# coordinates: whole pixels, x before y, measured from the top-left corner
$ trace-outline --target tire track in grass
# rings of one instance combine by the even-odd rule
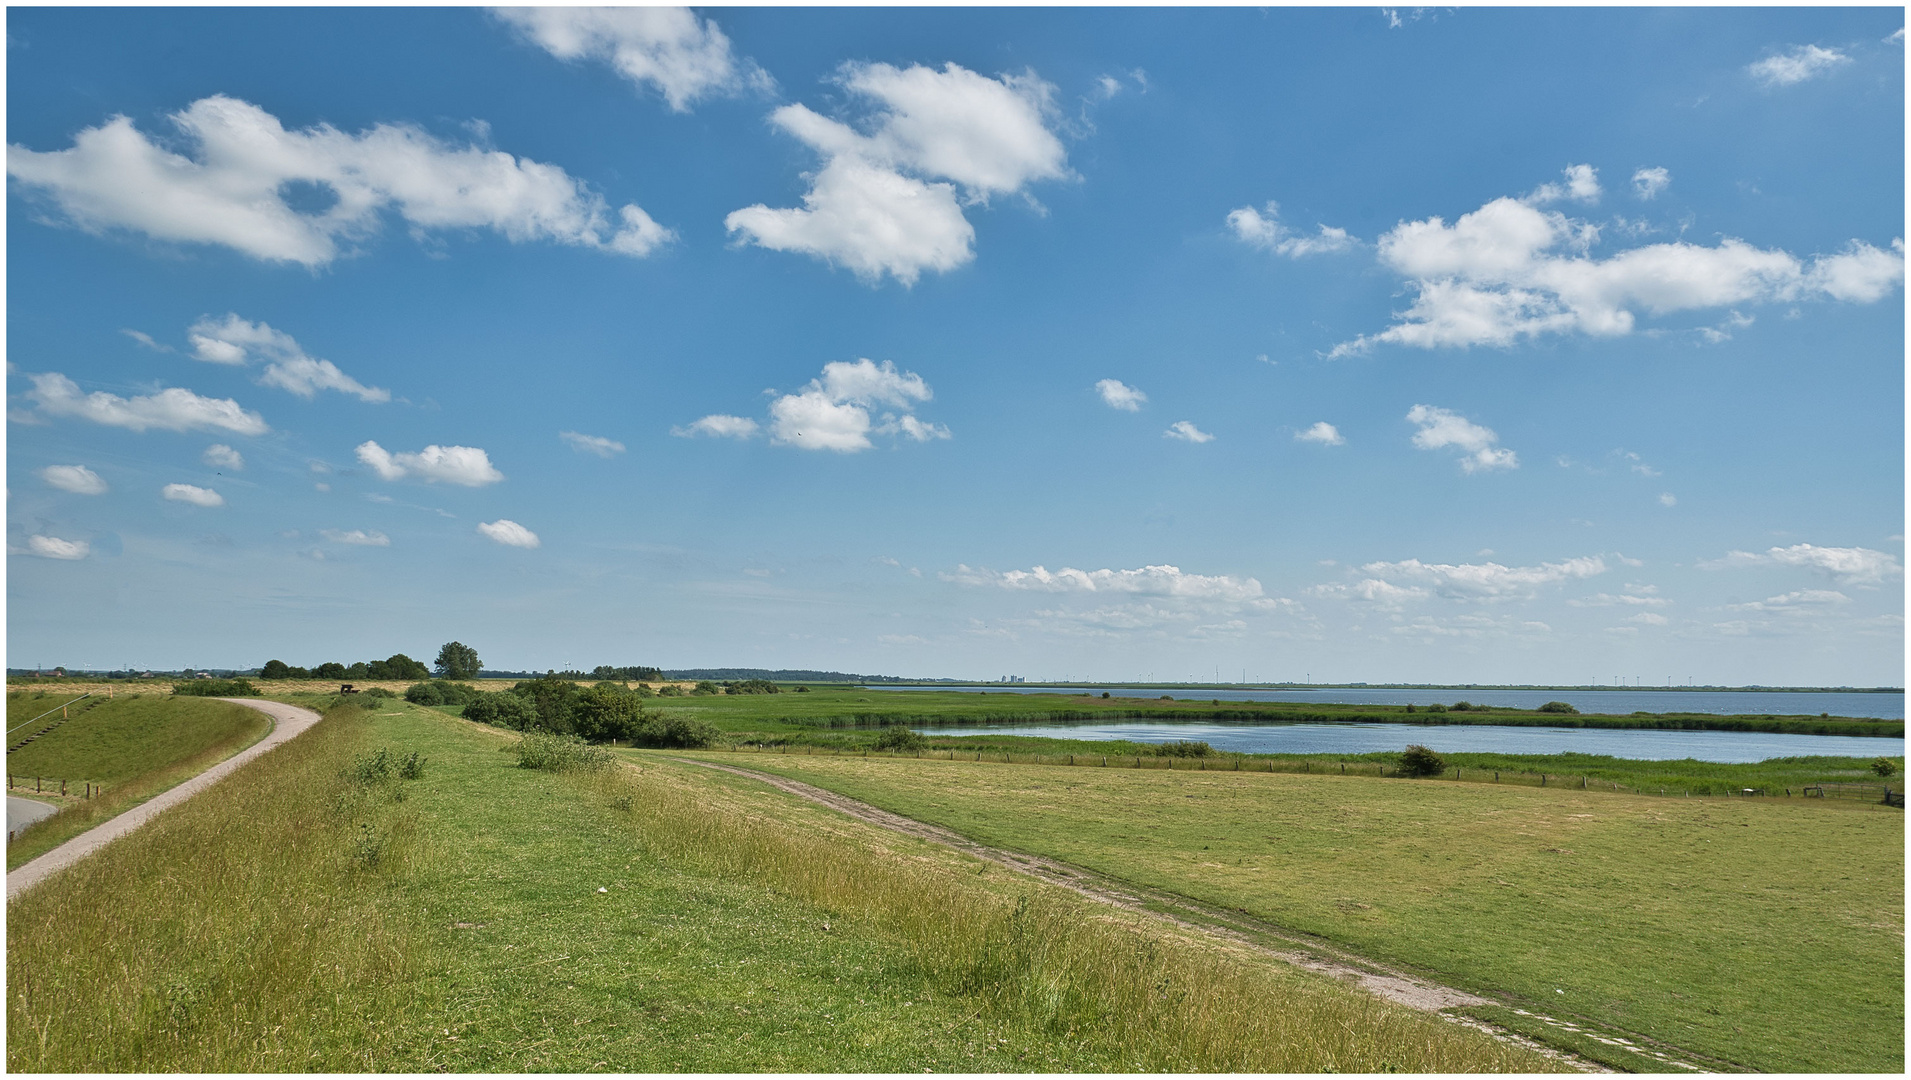
[[[1505,1004],[1431,981],[1333,947],[1317,937],[1284,929],[1239,912],[1204,904],[1182,896],[1137,885],[1056,860],[984,845],[946,828],[909,818],[805,782],[736,766],[683,757],[675,760],[752,779],[868,824],[939,844],[1103,903],[1163,920],[1181,928],[1218,937],[1302,968],[1350,982],[1370,994],[1512,1042],[1584,1072],[1611,1072],[1609,1067],[1566,1050],[1544,1044],[1482,1020],[1447,1011]],[[1586,1034],[1661,1063],[1666,1070],[1711,1071],[1730,1067],[1629,1032],[1632,1038],[1585,1031],[1578,1025],[1539,1014],[1526,1013],[1549,1025]]]

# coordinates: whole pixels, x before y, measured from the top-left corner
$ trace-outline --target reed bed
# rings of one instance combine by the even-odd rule
[[[1045,1030],[1048,1036],[1105,1052],[1109,1070],[1207,1072],[1528,1072],[1555,1069],[1557,1063],[1515,1046],[1287,968],[1240,950],[1179,935],[1154,922],[1094,904],[1056,888],[1001,879],[939,861],[871,847],[847,831],[820,831],[778,818],[713,782],[653,768],[590,779],[612,806],[625,812],[635,835],[657,858],[718,876],[745,879],[868,924],[887,935],[939,990]]]
[[[404,856],[409,831],[398,785],[355,783],[347,774],[353,758],[369,741],[369,726],[359,708],[334,707],[312,730],[123,840],[24,894],[8,906],[7,1069],[18,1072],[110,1072],[370,1071],[380,1067],[387,1034],[407,1005],[400,990],[420,960],[403,908],[388,902],[388,877]]]

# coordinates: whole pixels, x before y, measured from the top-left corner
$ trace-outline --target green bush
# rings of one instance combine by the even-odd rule
[[[1193,758],[1210,756],[1214,751],[1212,747],[1204,741],[1178,740],[1161,744],[1156,749],[1156,755],[1161,756]]]
[[[706,721],[652,713],[647,715],[642,725],[631,737],[632,744],[647,748],[672,748],[697,749],[712,746],[721,739],[721,731]]]
[[[1897,770],[1895,762],[1888,758],[1880,756],[1871,763],[1870,768],[1876,775],[1882,778],[1887,778],[1893,775]]]
[[[913,752],[925,749],[929,742],[925,736],[905,726],[897,725],[887,727],[875,738],[873,747],[880,750]]]
[[[1444,760],[1439,754],[1422,745],[1412,744],[1407,747],[1400,757],[1399,766],[1401,775],[1412,777],[1422,777],[1438,775],[1444,771]]]
[[[733,695],[760,694],[773,694],[781,692],[780,686],[768,680],[758,678],[731,682],[724,685],[723,693]],[[701,683],[698,689],[701,693]]]
[[[1426,711],[1430,713],[1446,713],[1448,710],[1446,705],[1436,703],[1426,706]]]
[[[588,745],[576,736],[534,732],[525,735],[515,747],[519,767],[559,772],[600,770],[611,767],[615,762],[614,756],[606,749]]]
[[[425,773],[425,765],[428,759],[423,758],[414,750],[398,767],[397,773],[400,779],[407,780],[415,780],[422,779]]]
[[[417,683],[407,688],[404,693],[405,700],[414,704],[426,706],[440,706],[445,704],[441,683],[427,681]]]
[[[1537,708],[1536,712],[1558,714],[1570,714],[1577,715],[1579,710],[1569,703],[1561,701],[1551,701]]]
[[[254,685],[242,677],[231,679],[202,679],[173,685],[172,694],[179,696],[204,696],[217,697],[256,696],[258,692]]]
[[[1459,712],[1474,711],[1478,711],[1480,707],[1464,700],[1454,703],[1451,707],[1451,711]]]
[[[476,722],[516,730],[525,730],[533,726],[537,718],[536,711],[528,700],[511,693],[505,692],[482,695],[464,707],[462,715],[466,719]]]
[[[672,683],[660,687],[657,692],[659,696],[671,697],[684,696],[685,692],[682,687]]]
[[[373,699],[395,699],[398,695],[391,690],[381,687],[371,687],[361,692],[366,696]]]
[[[700,680],[695,685],[692,694],[697,695],[713,695],[719,693],[719,688],[716,683],[709,680]]]
[[[382,782],[391,776],[394,769],[394,758],[389,750],[381,748],[368,755],[357,755],[346,774],[349,779],[359,784],[370,785]]]

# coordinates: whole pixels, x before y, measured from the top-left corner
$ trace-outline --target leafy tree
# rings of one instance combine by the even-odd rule
[[[518,682],[508,692],[527,701],[535,714],[535,719],[527,730],[536,730],[559,734],[570,734],[575,731],[571,714],[572,706],[580,691],[575,682],[558,677],[555,672],[535,679]]]
[[[1412,744],[1407,747],[1400,757],[1400,775],[1412,777],[1422,777],[1438,775],[1444,771],[1444,760],[1439,754],[1422,745]]]
[[[260,670],[260,678],[271,680],[281,680],[291,678],[290,667],[281,660],[274,659],[266,662]]]
[[[713,695],[719,692],[717,684],[709,680],[701,680],[696,683],[692,693],[696,695]]]
[[[396,680],[422,680],[430,677],[431,671],[424,663],[413,659],[402,653],[394,655],[383,661],[373,661],[368,665],[373,671],[372,678]],[[383,673],[378,672],[382,665]]]
[[[314,677],[311,671],[303,667],[295,666],[288,667],[288,678],[300,680],[310,679]]]
[[[173,685],[172,692],[176,696],[245,697],[257,696],[257,690],[250,682],[242,678],[231,679],[200,679]]]
[[[353,664],[345,670],[343,677],[356,680],[366,680],[372,677],[367,663],[361,661]]]
[[[887,727],[878,735],[873,744],[876,749],[908,752],[919,751],[927,747],[928,741],[925,736],[903,725],[893,725]]]
[[[343,679],[346,674],[346,669],[343,664],[336,662],[325,662],[313,668],[311,673],[313,678],[324,679]]]
[[[1880,756],[1871,763],[1870,768],[1875,774],[1882,778],[1887,778],[1893,775],[1897,770],[1897,766],[1890,758]]]
[[[626,741],[636,739],[652,716],[644,710],[639,696],[615,683],[607,682],[578,693],[571,705],[571,719],[575,733],[589,742]]]
[[[526,730],[533,727],[538,715],[528,699],[508,692],[482,694],[463,708],[464,719],[515,730]]]
[[[476,650],[453,640],[442,647],[435,661],[435,668],[440,678],[451,680],[466,680],[476,678],[482,668]]]

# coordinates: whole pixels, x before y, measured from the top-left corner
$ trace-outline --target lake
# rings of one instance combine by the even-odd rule
[[[1568,702],[1584,713],[1623,715],[1635,712],[1729,715],[1815,715],[1904,720],[1905,704],[1903,692],[1654,690],[1650,688],[1529,690],[1519,689],[1234,689],[1177,687],[1108,688],[1120,697],[1153,698],[1166,694],[1185,700],[1204,700],[1380,705],[1472,703],[1526,709],[1556,700]],[[953,691],[1036,694],[1064,694],[1088,692],[1085,688],[1057,688],[999,684],[924,686],[887,686],[869,685],[868,690],[915,691]]]
[[[939,736],[1002,734],[1090,740],[1127,740],[1156,743],[1184,740],[1207,742],[1217,750],[1265,754],[1362,753],[1399,750],[1414,742],[1438,751],[1525,754],[1580,753],[1643,760],[1693,760],[1723,763],[1746,763],[1791,756],[1903,756],[1905,739],[1742,732],[1473,726],[1430,726],[1380,723],[1330,724],[1188,723],[1127,721],[1106,723],[1010,725],[980,727],[920,727],[915,730]]]

